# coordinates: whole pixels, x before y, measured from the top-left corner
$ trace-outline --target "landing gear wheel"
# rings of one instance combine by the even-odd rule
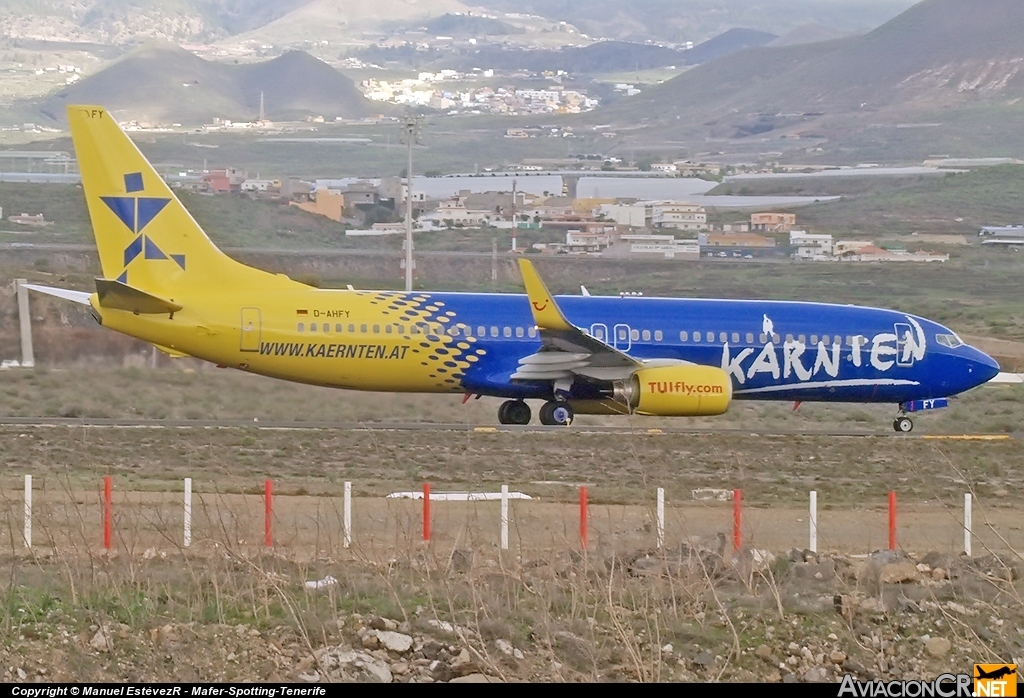
[[[508,414],[509,408],[516,401],[510,400],[504,402],[499,406],[498,413],[498,419],[500,424],[510,424],[511,422]]]
[[[568,403],[551,401],[544,404],[540,411],[540,419],[542,424],[552,426],[569,426],[574,418],[574,414],[572,409]]]
[[[913,427],[913,422],[909,417],[903,416],[897,416],[893,422],[893,430],[899,433],[908,433],[912,431]]]
[[[499,407],[498,414],[500,424],[529,425],[532,415],[530,408],[523,400],[508,400]]]

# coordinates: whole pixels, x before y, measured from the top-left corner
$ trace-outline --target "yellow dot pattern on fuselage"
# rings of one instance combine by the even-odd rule
[[[412,343],[413,358],[419,362],[437,388],[454,392],[462,392],[461,380],[469,366],[478,359],[471,350],[477,339],[471,335],[469,326],[457,322],[457,313],[442,309],[444,302],[432,302],[429,294],[410,295],[398,292],[382,292],[375,295],[371,303],[383,305],[381,312],[389,321],[405,329],[403,339]],[[452,336],[455,327],[459,335]],[[482,350],[477,349],[475,353],[482,354]],[[419,331],[413,334],[414,327]]]

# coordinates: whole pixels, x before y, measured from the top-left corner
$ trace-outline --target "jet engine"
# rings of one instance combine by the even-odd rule
[[[636,413],[654,416],[709,416],[723,414],[727,409],[732,396],[732,383],[727,373],[718,367],[698,365],[676,365],[640,369],[628,379],[615,385],[615,399],[626,404]]]

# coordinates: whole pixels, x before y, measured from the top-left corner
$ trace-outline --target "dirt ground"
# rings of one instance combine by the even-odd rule
[[[192,545],[184,548],[181,493],[114,492],[112,551],[103,551],[101,501],[96,491],[48,491],[33,499],[33,547],[23,547],[21,493],[5,490],[0,520],[5,534],[0,559],[9,572],[0,583],[0,668],[6,681],[105,681],[430,682],[443,681],[838,681],[847,673],[860,680],[929,679],[943,672],[964,673],[977,661],[1018,662],[1024,653],[1024,602],[1021,595],[1020,520],[1010,509],[977,511],[974,557],[963,557],[959,515],[935,504],[903,507],[897,551],[885,551],[885,511],[835,508],[821,511],[820,554],[806,552],[806,511],[789,506],[745,509],[742,548],[730,549],[732,508],[728,501],[667,506],[664,547],[658,549],[651,506],[602,504],[590,506],[588,547],[582,551],[577,505],[519,500],[511,503],[510,550],[498,550],[498,503],[432,502],[432,540],[421,540],[422,502],[355,497],[351,547],[343,547],[340,501],[326,497],[274,496],[273,547],[263,548],[264,498],[255,494],[197,494],[193,500]]]
[[[107,410],[110,417],[189,418],[190,410],[233,418],[296,419],[289,428],[185,426],[175,427],[0,426],[0,673],[5,681],[608,681],[837,681],[847,672],[860,679],[929,678],[943,671],[964,672],[975,660],[1007,661],[1024,657],[1024,598],[1021,585],[1020,474],[1024,468],[1017,395],[999,391],[968,397],[931,424],[960,435],[999,425],[999,439],[930,438],[926,416],[920,438],[877,434],[883,409],[739,405],[722,432],[671,433],[646,428],[612,433],[589,430],[586,420],[571,430],[485,431],[313,428],[300,420],[430,419],[486,425],[494,406],[421,396],[356,395],[293,386],[214,371],[134,370],[12,372],[2,388],[7,415]],[[533,497],[510,503],[509,551],[500,551],[498,502],[432,502],[432,543],[422,542],[422,503],[384,498],[395,491],[420,491],[426,481],[438,492],[513,490]],[[732,550],[732,503],[694,498],[696,489],[743,490],[742,546]],[[113,550],[102,550],[102,477],[110,475],[113,487]],[[33,548],[23,546],[23,476],[33,476]],[[963,557],[962,496],[974,496],[974,557]],[[898,551],[887,552],[887,492],[899,496]],[[274,482],[273,548],[263,547],[265,479]],[[183,480],[193,478],[192,545],[183,547]],[[810,490],[818,492],[819,554],[807,553]],[[342,546],[344,482],[353,482],[352,546]],[[579,486],[590,494],[587,551],[579,540]],[[807,423],[820,430],[849,422],[865,430],[859,437],[800,432]],[[654,492],[661,487],[666,499],[664,546],[658,549]]]

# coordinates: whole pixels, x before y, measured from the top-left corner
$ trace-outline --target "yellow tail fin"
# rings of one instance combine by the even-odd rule
[[[84,190],[100,257],[104,277],[159,296],[205,293],[224,288],[296,288],[302,285],[284,277],[245,266],[224,255],[210,240],[134,144],[103,107],[70,104],[67,111]]]

